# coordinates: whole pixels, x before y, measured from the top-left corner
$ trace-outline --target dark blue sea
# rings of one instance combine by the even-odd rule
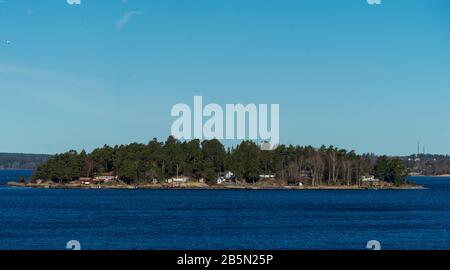
[[[450,178],[423,178],[413,178],[413,180],[426,186],[427,190],[356,190],[352,191],[314,190],[153,190],[55,190],[12,188],[0,185],[0,249],[42,249],[63,250],[69,240],[79,240],[82,249],[151,249],[318,249],[325,250],[329,249],[364,250],[369,239],[379,241],[383,249],[395,250],[434,249],[450,249]],[[0,182],[13,181],[12,170],[0,173]],[[16,172],[16,179],[25,172]]]
[[[17,181],[22,177],[27,180],[29,180],[33,172],[30,170],[1,170],[0,168],[0,186],[5,184],[8,182],[13,181]]]

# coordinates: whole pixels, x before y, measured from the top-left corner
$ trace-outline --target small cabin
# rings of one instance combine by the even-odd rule
[[[188,182],[188,178],[186,177],[177,177],[169,179],[168,178],[167,183],[171,184],[174,183],[186,183]]]
[[[80,183],[80,184],[85,185],[90,185],[92,181],[92,179],[90,178],[81,178],[79,179]]]
[[[117,180],[118,178],[115,174],[114,172],[106,172],[108,173],[103,173],[100,175],[96,176],[93,180],[93,182],[98,183],[107,183],[112,182]]]
[[[380,186],[380,180],[375,178],[375,176],[371,176],[367,177],[368,176],[363,176],[361,179],[362,185],[365,186],[372,187],[376,187]]]
[[[380,180],[375,178],[375,176],[363,176],[361,179],[362,182],[370,183],[379,182]]]
[[[229,171],[228,171],[224,174],[224,178],[228,180],[232,180],[235,179],[235,174],[233,172]]]
[[[276,176],[274,175],[269,174],[267,175],[261,175],[258,177],[262,180],[275,180]]]

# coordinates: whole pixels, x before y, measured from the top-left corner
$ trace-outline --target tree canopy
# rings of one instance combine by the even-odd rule
[[[53,156],[44,164],[40,165],[34,175],[34,179],[42,179],[62,183],[73,181],[83,177],[93,177],[102,173],[113,172],[122,181],[135,184],[148,182],[156,180],[162,182],[167,179],[179,176],[189,177],[193,182],[202,179],[212,184],[222,174],[228,171],[233,172],[240,181],[254,183],[261,180],[260,175],[276,175],[276,181],[289,182],[301,181],[306,184],[313,185],[327,184],[332,185],[349,185],[360,184],[361,176],[374,174],[382,180],[394,183],[401,183],[405,178],[405,168],[401,160],[380,157],[376,163],[377,158],[371,154],[358,155],[353,151],[349,151],[332,146],[316,148],[309,146],[280,145],[276,149],[269,151],[261,150],[257,144],[251,141],[243,141],[238,145],[227,150],[219,140],[201,140],[181,141],[170,136],[165,142],[160,142],[156,139],[151,140],[148,144],[135,143],[111,147],[106,145],[100,148],[95,149],[91,153],[71,151]]]
[[[381,180],[399,185],[404,184],[406,181],[407,172],[406,167],[404,163],[401,159],[395,158],[391,158],[391,159],[386,156],[382,156],[377,159],[374,169],[374,173],[377,178]]]

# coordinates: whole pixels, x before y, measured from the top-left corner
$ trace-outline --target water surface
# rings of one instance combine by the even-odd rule
[[[430,189],[423,190],[272,190],[55,190],[0,187],[0,249],[64,249],[68,240],[80,240],[83,249],[364,249],[368,240],[380,240],[383,249],[450,249],[449,231],[450,225],[450,178],[413,178]]]

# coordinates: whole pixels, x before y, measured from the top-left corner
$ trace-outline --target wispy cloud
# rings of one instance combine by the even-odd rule
[[[22,78],[29,77],[33,78],[50,79],[63,78],[67,79],[71,79],[73,81],[77,79],[73,77],[66,75],[62,73],[50,71],[44,69],[32,67],[25,66],[9,65],[11,64],[0,63],[0,75],[21,76]]]
[[[82,75],[63,72],[59,70],[51,70],[38,67],[17,65],[0,62],[0,79],[4,85],[10,86],[2,88],[3,92],[22,94],[28,98],[31,96],[44,102],[52,102],[64,104],[70,103],[75,100],[81,101],[78,105],[87,103],[85,100],[90,92],[96,92],[100,95],[105,95],[108,90],[104,86],[102,82],[95,78]]]
[[[135,16],[143,14],[143,12],[139,11],[132,11],[124,14],[124,15],[120,20],[116,22],[116,26],[118,30],[119,30],[123,29],[128,22]]]

